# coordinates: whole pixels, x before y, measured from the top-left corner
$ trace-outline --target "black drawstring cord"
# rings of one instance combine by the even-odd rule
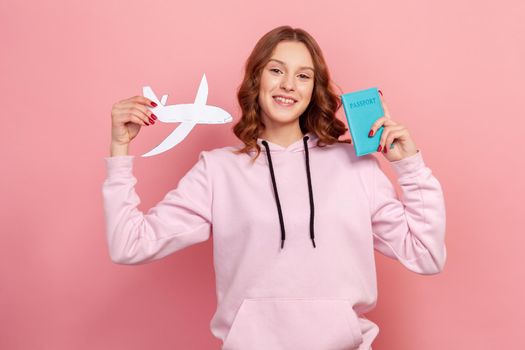
[[[307,143],[308,138],[309,140],[309,136],[305,136],[303,139],[305,151],[306,166],[307,170],[308,187],[309,191],[310,209],[310,237],[312,241],[314,248],[316,248],[314,237],[314,209],[313,192],[312,188],[310,171],[309,160],[309,153]]]
[[[305,154],[307,173],[310,207],[310,237],[312,241],[314,249],[316,246],[314,238],[314,211],[313,192],[312,188],[310,170],[309,161],[309,157],[307,141],[309,138],[309,136],[304,136],[303,141],[305,150]],[[280,202],[278,194],[272,162],[268,143],[263,139],[262,143],[265,147],[268,160],[276,202],[279,216],[281,231],[281,250],[284,246],[285,234],[285,229]]]
[[[285,235],[285,230],[282,213],[280,202],[277,189],[274,172],[270,154],[268,143],[264,140],[263,139],[262,143],[265,147],[268,160],[270,166],[270,170],[273,186],[275,196],[277,205],[279,218],[280,222],[281,232],[281,249],[282,249],[284,245]]]

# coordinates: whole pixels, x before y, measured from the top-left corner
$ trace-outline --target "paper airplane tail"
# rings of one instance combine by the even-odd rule
[[[157,104],[158,106],[163,105],[164,105],[165,101],[163,101],[164,103],[161,102],[157,97],[150,86],[147,86],[143,87],[143,96],[144,96]],[[165,100],[164,96],[163,95],[163,100]]]

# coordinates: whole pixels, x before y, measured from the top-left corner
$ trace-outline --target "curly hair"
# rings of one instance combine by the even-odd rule
[[[321,147],[338,142],[343,143],[351,143],[351,139],[337,140],[342,135],[348,130],[343,122],[336,118],[336,113],[342,105],[340,97],[334,90],[330,74],[319,45],[311,35],[301,28],[293,28],[289,26],[280,26],[264,34],[256,44],[245,64],[245,72],[244,77],[238,89],[237,96],[242,114],[241,118],[233,127],[234,134],[244,143],[244,147],[236,151],[237,154],[248,153],[253,149],[257,151],[254,160],[260,155],[261,148],[257,143],[257,139],[265,127],[260,117],[260,107],[258,103],[258,97],[262,70],[270,59],[273,52],[278,43],[282,41],[292,41],[305,43],[312,57],[315,71],[314,84],[311,101],[305,111],[299,117],[300,128],[303,133],[312,132],[318,136],[317,145]]]

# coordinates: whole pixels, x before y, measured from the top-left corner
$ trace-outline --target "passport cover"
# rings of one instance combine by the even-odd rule
[[[373,137],[367,137],[373,123],[378,119],[384,115],[384,112],[377,87],[366,89],[348,93],[341,95],[342,102],[357,157],[370,153],[377,152],[377,150],[384,127],[382,126],[377,130]]]

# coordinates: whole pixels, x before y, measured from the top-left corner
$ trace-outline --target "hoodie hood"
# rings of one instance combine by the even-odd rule
[[[307,147],[310,148],[317,147],[318,136],[312,132],[308,132],[300,139],[294,142],[286,147],[284,147],[278,144],[274,143],[262,138],[257,138],[257,143],[265,153],[266,149],[263,144],[263,141],[266,141],[269,146],[270,152],[301,152],[305,150],[303,142],[305,136],[308,136],[307,143]],[[255,152],[254,149],[250,151]]]

